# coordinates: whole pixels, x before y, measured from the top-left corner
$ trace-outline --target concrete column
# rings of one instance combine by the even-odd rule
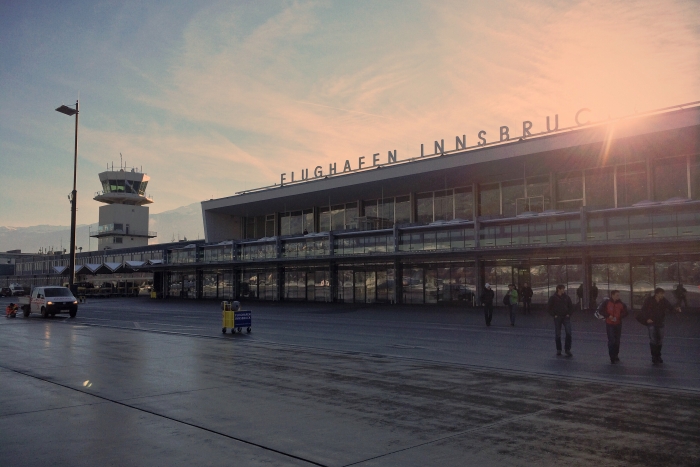
[[[337,302],[337,288],[338,281],[337,272],[337,268],[334,262],[330,260],[329,265],[329,274],[330,296],[330,302]]]
[[[581,241],[586,243],[587,239],[587,213],[584,207],[580,207],[580,229]]]
[[[231,273],[232,286],[232,290],[230,299],[232,300],[236,300],[239,296],[240,285],[239,278],[238,270],[232,267],[230,271]]]
[[[198,268],[195,272],[195,279],[196,295],[196,299],[201,299],[203,296],[203,270],[199,269]]]
[[[474,228],[474,235],[475,247],[476,249],[480,248],[480,238],[479,234],[480,228],[480,222],[478,217],[475,217]]]
[[[396,254],[399,250],[399,231],[396,225],[397,224],[394,224],[393,229],[393,242],[394,246],[393,250]]]
[[[480,304],[480,297],[484,282],[482,276],[482,263],[481,259],[478,255],[475,259],[475,292],[476,297],[475,298],[475,303],[478,307]]]
[[[654,200],[654,186],[652,172],[653,167],[652,160],[650,156],[646,156],[645,158],[647,174],[647,200]]]
[[[402,303],[402,286],[403,270],[401,262],[397,258],[394,261],[394,266],[395,274],[394,272],[395,280],[395,284],[394,291],[395,297],[394,303],[398,304]]]
[[[416,217],[417,210],[415,194],[416,193],[412,192],[410,194],[410,223],[412,223],[416,222]]]
[[[590,291],[592,280],[591,268],[590,259],[585,250],[582,257],[583,281],[583,294],[582,301],[584,310],[589,308],[589,301]]]
[[[282,264],[278,264],[277,267],[277,293],[278,299],[279,301],[283,301],[283,296],[284,272]]]

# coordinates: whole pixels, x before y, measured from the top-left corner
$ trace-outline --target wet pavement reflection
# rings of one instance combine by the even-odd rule
[[[251,465],[553,465],[695,465],[700,456],[700,398],[697,319],[692,316],[669,323],[668,365],[653,368],[643,350],[644,338],[630,321],[623,335],[623,366],[604,365],[604,334],[599,336],[596,323],[580,317],[575,324],[574,359],[555,358],[552,333],[545,318],[522,319],[520,327],[493,326],[487,330],[468,311],[371,308],[345,308],[342,314],[311,306],[255,306],[253,334],[221,335],[217,304],[126,300],[100,300],[80,308],[78,319],[15,319],[0,323],[0,392],[0,430],[13,435],[0,442],[0,457],[6,465]]]

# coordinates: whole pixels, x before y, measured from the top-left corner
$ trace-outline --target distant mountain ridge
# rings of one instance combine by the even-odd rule
[[[70,242],[70,226],[38,225],[27,227],[0,226],[0,251],[16,250],[18,249],[25,253],[36,253],[40,249],[58,251],[69,248]],[[163,243],[186,238],[191,240],[204,238],[201,210],[201,203],[197,202],[192,204],[156,214],[149,214],[149,230],[157,232],[158,236],[150,241],[150,244]],[[98,223],[92,224],[81,224],[76,227],[76,243],[78,248],[82,247],[82,251],[97,250],[97,239],[88,237],[90,233],[97,231]]]

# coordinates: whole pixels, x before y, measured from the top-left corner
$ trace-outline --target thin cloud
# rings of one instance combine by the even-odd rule
[[[358,114],[376,117],[388,119],[391,119],[391,117],[375,114],[346,109],[325,105],[310,102],[300,101],[294,101],[302,104],[316,106],[345,112]]]

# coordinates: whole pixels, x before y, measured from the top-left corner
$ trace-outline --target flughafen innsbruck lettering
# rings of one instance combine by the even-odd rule
[[[522,139],[532,136],[542,135],[559,130],[559,115],[555,114],[552,120],[548,115],[545,120],[546,130],[538,133],[532,133],[533,124],[530,120],[522,122],[522,136],[511,136],[511,129],[507,126],[500,126],[498,134],[498,140],[489,143],[486,138],[487,132],[482,130],[477,133],[478,141],[475,146],[467,146],[467,139],[465,135],[455,137],[455,147],[454,151],[445,150],[445,140],[434,141],[434,154],[425,154],[424,143],[420,147],[420,157],[443,155],[450,152],[473,149],[490,144],[510,141],[511,137]],[[308,168],[302,169],[300,177],[296,177],[294,172],[290,172],[289,180],[286,173],[280,174],[280,186],[290,183],[322,178],[326,176],[358,171],[373,167],[380,167],[398,162],[397,157],[397,150],[389,151],[384,165],[380,163],[380,153],[375,153],[368,157],[360,155],[354,168],[349,158],[345,161],[341,169],[336,162],[329,165],[328,172],[324,173],[322,166],[316,166],[311,174]],[[591,120],[584,120],[592,110],[588,108],[582,108],[575,113],[574,119],[577,127],[589,124]]]

